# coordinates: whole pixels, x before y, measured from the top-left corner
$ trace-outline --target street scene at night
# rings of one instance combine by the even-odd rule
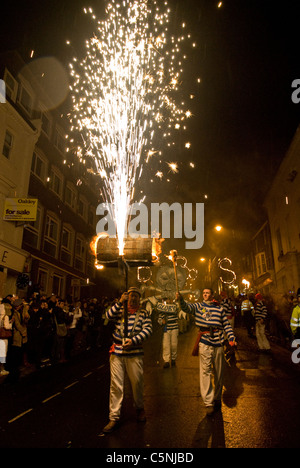
[[[0,75],[0,446],[4,448],[99,448],[102,462],[141,465],[156,463],[201,463],[201,448],[299,448],[300,435],[298,426],[300,383],[300,160],[300,79],[298,2],[274,3],[267,0],[220,0],[92,0],[87,4],[81,0],[31,0],[24,2],[10,2],[1,16]]]

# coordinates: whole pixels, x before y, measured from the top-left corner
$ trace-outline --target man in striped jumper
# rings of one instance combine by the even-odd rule
[[[203,288],[203,302],[191,303],[186,303],[179,293],[176,298],[180,300],[181,309],[185,312],[195,315],[195,324],[200,329],[199,354],[200,378],[200,391],[206,410],[207,415],[211,415],[215,410],[220,409],[223,383],[224,361],[224,352],[223,345],[226,335],[231,346],[235,346],[235,337],[231,326],[224,310],[215,302],[213,302],[213,293],[211,288]],[[214,379],[212,379],[212,367],[214,374]]]
[[[159,313],[158,322],[159,324],[164,326],[163,341],[162,345],[163,347],[163,359],[164,363],[163,367],[166,368],[170,367],[170,360],[171,362],[171,367],[176,365],[177,352],[178,344],[178,335],[179,331],[178,322],[178,305],[173,303],[172,299],[167,298],[165,302],[161,302],[157,304],[156,308]]]
[[[256,336],[258,347],[261,352],[270,352],[270,344],[266,336],[265,331],[265,324],[267,316],[267,309],[263,301],[263,296],[259,293],[254,296],[256,301],[254,309],[254,317],[256,326],[255,330],[256,332]]]
[[[143,342],[151,336],[152,332],[152,324],[151,319],[146,311],[140,307],[140,289],[131,287],[127,292],[122,294],[120,301],[113,305],[106,313],[107,319],[115,322],[115,328],[113,334],[113,344],[110,351],[110,375],[111,379],[110,388],[109,413],[109,422],[103,429],[103,433],[110,433],[115,429],[119,422],[124,392],[125,373],[127,373],[131,384],[134,401],[137,413],[137,420],[143,423],[146,419],[144,410],[143,395],[143,388],[144,384],[143,373]],[[128,329],[127,336],[124,336],[124,304],[127,300],[128,314]]]

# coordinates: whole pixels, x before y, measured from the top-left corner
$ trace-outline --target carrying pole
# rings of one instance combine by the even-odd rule
[[[169,259],[170,258],[172,262],[174,267],[175,281],[176,288],[176,292],[179,293],[178,281],[177,272],[177,251],[175,250],[171,250]]]
[[[128,290],[128,270],[129,268],[127,263],[123,256],[120,256],[118,260],[119,265],[119,269],[121,270],[123,276],[125,276],[125,292],[129,291]],[[128,301],[124,301],[123,305],[124,311],[124,339],[127,338],[128,334]]]

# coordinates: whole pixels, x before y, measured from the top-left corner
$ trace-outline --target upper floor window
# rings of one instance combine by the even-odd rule
[[[59,232],[59,223],[57,219],[53,216],[47,213],[46,220],[44,239],[44,242],[43,251],[48,254],[54,257],[56,257],[57,248]]]
[[[87,218],[88,204],[84,197],[80,196],[79,197],[77,211],[79,215],[87,221]]]
[[[90,226],[94,226],[95,224],[95,214],[96,210],[93,208],[89,207],[88,214],[88,223]]]
[[[256,266],[257,276],[261,276],[263,274],[267,272],[266,260],[265,253],[263,252],[255,256],[256,262]]]
[[[50,179],[50,186],[51,190],[55,192],[60,198],[62,197],[63,183],[63,177],[61,173],[56,169],[52,168],[51,170]]]
[[[32,172],[44,182],[46,179],[47,164],[46,159],[37,152],[35,151],[33,154],[31,169]]]
[[[3,155],[8,159],[10,159],[12,149],[13,145],[13,135],[7,130],[6,129],[5,135],[4,142],[2,150],[2,155]]]
[[[51,135],[51,128],[52,124],[50,116],[47,113],[43,112],[42,115],[42,131],[46,134],[49,139]]]
[[[75,247],[75,262],[74,264],[75,268],[81,271],[84,271],[85,267],[86,255],[86,244],[84,239],[78,235],[76,238]]]
[[[6,85],[6,96],[10,98],[11,100],[15,102],[17,95],[18,87],[18,83],[10,73],[8,70],[5,70],[4,76],[4,80]]]
[[[31,115],[33,107],[33,97],[25,87],[21,85],[20,89],[19,90],[19,102],[29,115]]]
[[[55,131],[54,140],[54,144],[57,149],[61,152],[63,153],[66,149],[66,142],[64,134],[62,130],[56,127]]]
[[[23,239],[24,242],[29,245],[37,249],[38,248],[40,247],[41,228],[42,222],[42,208],[38,205],[37,212],[37,216],[35,221],[33,221],[26,223],[24,230]]]
[[[74,237],[74,231],[69,227],[65,225],[64,225],[62,229],[61,244],[61,248],[60,257],[61,261],[70,265],[72,264]]]
[[[76,205],[77,193],[75,188],[69,183],[67,183],[65,190],[65,203],[74,210],[76,209]]]

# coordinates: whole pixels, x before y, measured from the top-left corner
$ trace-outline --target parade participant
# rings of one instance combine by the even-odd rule
[[[127,292],[122,294],[120,301],[114,304],[106,313],[107,319],[115,321],[115,328],[113,334],[113,344],[111,349],[110,362],[110,376],[111,380],[110,387],[109,416],[109,423],[103,428],[103,433],[109,433],[113,431],[119,423],[122,401],[123,401],[125,373],[127,373],[131,384],[134,401],[137,413],[137,420],[143,423],[146,419],[144,410],[143,393],[143,342],[151,336],[152,332],[152,322],[146,311],[140,307],[140,289],[131,287]],[[128,311],[127,336],[124,336],[124,307],[126,307],[126,302]]]
[[[229,299],[227,294],[226,291],[221,291],[220,295],[221,299],[221,303],[220,304],[222,308],[223,308],[225,312],[232,329],[234,328],[234,309],[232,305],[231,300]]]
[[[293,309],[290,321],[290,326],[292,334],[294,339],[299,339],[300,337],[300,287],[297,292],[297,299],[298,303]]]
[[[256,327],[256,335],[258,347],[260,351],[265,352],[270,352],[270,345],[265,333],[265,323],[267,315],[267,309],[263,301],[263,296],[259,293],[255,295],[256,301],[254,315]]]
[[[224,357],[223,345],[226,333],[231,346],[235,346],[235,337],[224,310],[213,301],[213,293],[211,288],[203,288],[203,302],[190,303],[186,303],[181,295],[177,292],[176,299],[180,300],[180,304],[182,311],[195,315],[195,325],[200,328],[199,336],[199,354],[200,376],[200,391],[206,410],[208,416],[213,414],[213,412],[221,407],[221,399],[223,383]],[[212,367],[214,372],[214,380],[211,373]]]
[[[254,323],[253,317],[254,307],[248,296],[247,295],[243,302],[242,300],[241,308],[241,312],[243,319],[243,321],[248,333],[248,336],[252,338],[254,337],[253,332]]]
[[[159,313],[158,322],[159,324],[164,326],[163,341],[163,359],[164,363],[163,367],[166,368],[170,367],[170,360],[171,362],[171,366],[175,366],[176,364],[178,341],[178,335],[179,331],[178,322],[178,306],[173,303],[172,299],[167,298],[165,302],[161,302],[157,304],[156,308]]]

